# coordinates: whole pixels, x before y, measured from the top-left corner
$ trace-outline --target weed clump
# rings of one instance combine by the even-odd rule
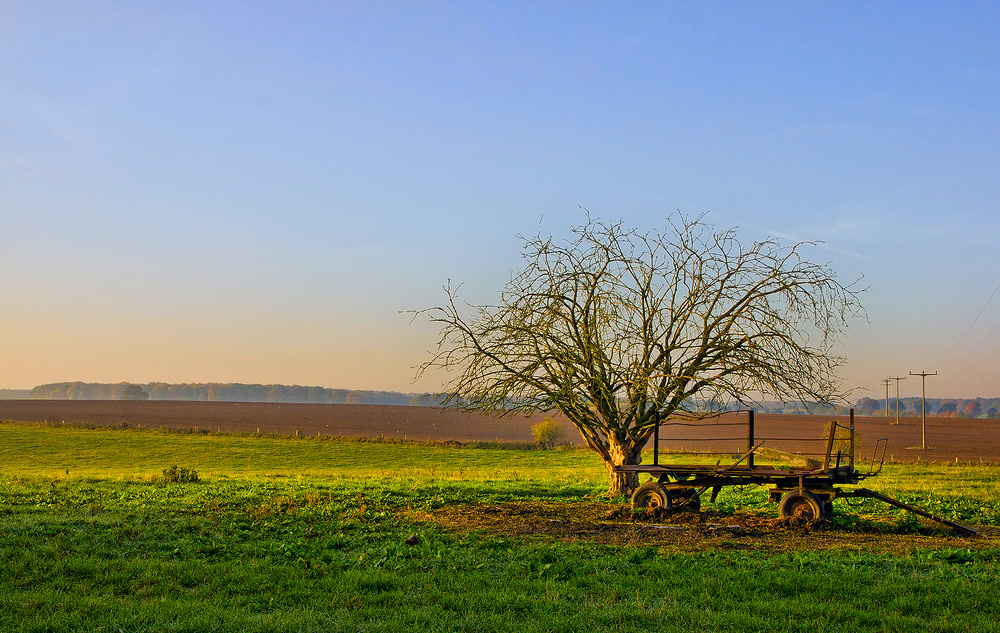
[[[194,483],[200,480],[197,471],[187,468],[180,467],[173,465],[167,468],[162,471],[164,481],[170,483]]]

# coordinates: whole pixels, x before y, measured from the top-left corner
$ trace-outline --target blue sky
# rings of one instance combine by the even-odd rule
[[[883,395],[882,377],[929,370],[928,396],[1000,396],[1000,296],[988,301],[1000,282],[999,7],[994,3],[182,3],[10,3],[0,7],[0,371],[0,387],[27,387],[51,381],[277,382],[363,389],[432,390],[441,375],[411,385],[412,371],[435,341],[435,330],[397,312],[440,303],[442,284],[453,278],[471,302],[491,302],[519,263],[517,234],[541,230],[559,235],[590,213],[651,229],[674,210],[700,215],[749,239],[823,240],[812,257],[831,264],[846,282],[864,274],[869,321],[853,323],[843,344],[845,385]],[[919,379],[900,385],[901,395],[919,395]]]

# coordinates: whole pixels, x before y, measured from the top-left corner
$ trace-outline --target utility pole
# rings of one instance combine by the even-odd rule
[[[925,382],[926,376],[937,376],[936,370],[934,373],[921,372],[919,373],[909,372],[909,375],[914,376],[920,376],[922,379],[922,409],[921,413],[922,429],[922,450],[926,450],[926,427],[925,425],[926,411]]]
[[[896,382],[896,418],[895,425],[899,425],[899,381],[905,379],[905,377],[889,377]]]
[[[886,379],[882,380],[885,386],[886,393],[885,402],[885,416],[883,417],[888,417],[889,403],[889,385],[892,381],[891,377]]]

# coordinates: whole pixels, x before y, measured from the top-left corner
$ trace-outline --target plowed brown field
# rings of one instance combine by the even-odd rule
[[[373,405],[152,401],[42,400],[0,400],[0,419],[20,421],[112,426],[124,424],[146,428],[193,429],[220,432],[283,434],[376,437],[437,441],[496,441],[507,442],[532,441],[530,428],[545,416],[499,418],[494,416],[463,414],[431,407]]]
[[[0,400],[0,419],[20,421],[114,426],[124,424],[149,428],[194,429],[223,432],[377,437],[438,441],[494,441],[509,442],[532,441],[530,428],[545,416],[499,418],[480,414],[465,414],[429,407],[366,405],[150,401],[32,400]],[[978,419],[928,418],[926,428],[928,450],[921,450],[921,419],[902,417],[898,426],[889,423],[895,419],[856,417],[859,458],[869,456],[876,439],[884,437],[889,441],[885,458],[895,461],[923,461],[1000,462],[1000,420]],[[845,423],[847,416],[755,415],[755,437],[767,447],[792,452],[811,453],[825,450],[824,429],[832,418]],[[719,425],[707,420],[695,427],[680,426],[664,427],[661,437],[661,449],[676,451],[711,451],[741,453],[746,449],[745,414],[721,417]],[[567,429],[566,438],[579,444],[579,435],[561,415],[554,416]]]

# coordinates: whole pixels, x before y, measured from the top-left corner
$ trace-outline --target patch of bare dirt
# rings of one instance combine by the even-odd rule
[[[915,533],[896,532],[881,526],[843,527],[829,523],[814,525],[790,526],[780,519],[742,513],[725,515],[710,511],[666,514],[657,511],[633,513],[629,507],[598,503],[511,502],[499,504],[449,505],[430,512],[409,512],[410,518],[433,523],[452,530],[512,536],[534,536],[562,541],[576,541],[606,544],[655,546],[687,552],[711,550],[788,551],[822,551],[827,550],[893,554],[903,554],[918,549],[952,548],[973,549],[1000,549],[1000,528],[980,527],[980,536],[966,537],[957,535],[946,528],[926,527]]]

